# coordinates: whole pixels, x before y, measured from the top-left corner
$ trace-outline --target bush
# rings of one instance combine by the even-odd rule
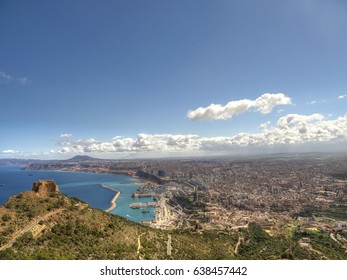
[[[13,245],[14,247],[19,249],[23,247],[30,246],[30,245],[34,240],[34,239],[31,232],[26,232],[16,240],[16,241]]]
[[[1,219],[2,219],[2,221],[6,222],[10,220],[11,220],[11,216],[7,214],[4,214]]]

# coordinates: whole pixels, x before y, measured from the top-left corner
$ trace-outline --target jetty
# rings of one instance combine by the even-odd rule
[[[142,207],[156,207],[156,203],[154,202],[143,202],[145,203],[139,202],[134,202],[136,203],[131,203],[129,207],[134,209],[138,209]]]
[[[144,197],[154,197],[156,194],[152,192],[148,193],[142,192],[134,192],[132,195],[132,197],[141,197],[139,198]]]
[[[104,211],[109,212],[116,208],[116,201],[118,198],[120,194],[120,191],[118,191],[104,184],[100,184],[101,187],[108,189],[117,193],[115,194],[110,202],[110,207]]]

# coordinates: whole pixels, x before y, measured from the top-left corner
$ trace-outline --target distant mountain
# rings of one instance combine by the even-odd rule
[[[86,156],[79,155],[75,156],[69,159],[65,160],[67,162],[75,162],[92,161],[102,161],[103,159],[94,158],[89,156]]]

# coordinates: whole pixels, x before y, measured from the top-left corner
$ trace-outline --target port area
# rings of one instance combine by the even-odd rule
[[[163,195],[161,195],[157,197],[157,202],[155,216],[155,220],[150,223],[149,226],[153,228],[158,228],[166,230],[171,230],[176,229],[182,226],[183,225],[183,221],[186,219],[185,215],[182,210],[184,210],[178,205],[171,205],[168,198]]]

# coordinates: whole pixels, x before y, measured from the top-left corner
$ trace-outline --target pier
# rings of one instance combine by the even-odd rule
[[[154,202],[143,202],[145,203],[139,202],[134,202],[136,203],[131,203],[129,207],[134,209],[138,209],[142,207],[156,207],[156,203]]]
[[[132,195],[132,197],[154,197],[155,195],[156,194],[152,192],[150,193],[134,192]]]
[[[110,202],[110,207],[104,211],[109,212],[116,208],[116,201],[118,198],[120,194],[120,191],[118,191],[104,184],[100,184],[101,187],[108,189],[117,193],[115,194]]]

